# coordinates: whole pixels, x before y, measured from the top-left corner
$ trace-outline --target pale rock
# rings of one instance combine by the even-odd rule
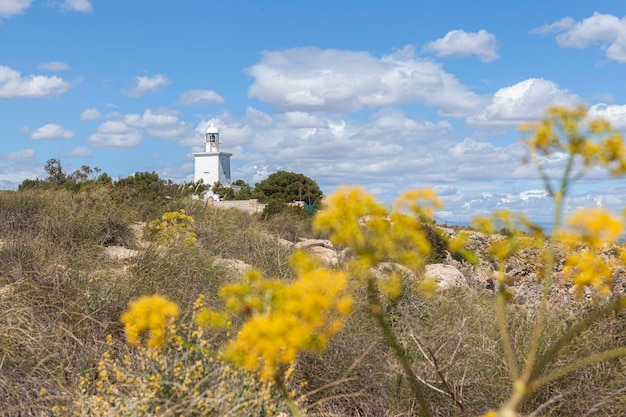
[[[239,274],[243,274],[250,271],[252,268],[252,266],[240,260],[234,259],[216,258],[214,262],[215,265],[223,267],[231,270]]]
[[[137,256],[139,253],[139,251],[121,246],[109,246],[104,248],[104,252],[109,258],[119,260],[125,261]]]
[[[335,250],[320,246],[311,246],[306,249],[311,255],[327,266],[333,266],[339,264],[339,256]]]
[[[432,264],[425,266],[424,276],[436,279],[439,290],[440,289],[447,289],[455,287],[468,287],[465,277],[458,269],[452,266],[443,264]]]
[[[294,245],[294,249],[307,249],[313,247],[320,247],[334,250],[334,246],[329,240],[319,239],[312,239],[300,238],[300,241]]]
[[[381,262],[371,269],[372,272],[376,278],[381,279],[387,279],[394,272],[401,276],[404,279],[408,281],[415,281],[417,278],[415,273],[410,269],[400,264],[388,262]]]

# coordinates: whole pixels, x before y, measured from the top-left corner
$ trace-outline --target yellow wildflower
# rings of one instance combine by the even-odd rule
[[[121,320],[125,327],[128,343],[132,345],[138,345],[140,335],[144,332],[149,332],[149,337],[147,343],[149,347],[157,347],[162,346],[165,342],[165,337],[170,326],[179,315],[179,306],[162,296],[157,295],[141,297],[130,304],[128,310],[121,316]]]
[[[612,279],[613,271],[612,265],[598,254],[588,251],[584,251],[568,255],[565,264],[564,273],[572,277],[577,295],[581,295],[583,287],[588,286],[596,288],[603,296],[610,292],[610,284]]]
[[[415,270],[419,269],[430,252],[430,247],[422,222],[429,222],[435,210],[443,205],[432,190],[413,190],[400,196],[394,205],[394,211],[390,212],[385,208],[377,203],[373,196],[358,188],[343,188],[326,199],[324,209],[318,213],[314,221],[315,229],[328,234],[331,241],[336,245],[349,248],[356,258],[349,264],[357,277],[367,275],[374,264],[384,261],[394,261]]]
[[[368,222],[380,232],[385,228],[381,221],[387,214],[387,210],[376,202],[375,198],[370,194],[359,188],[342,188],[324,200],[325,208],[316,215],[314,222],[316,230],[328,232],[332,235],[332,241],[337,245],[346,247],[357,253],[367,252],[372,246],[363,231],[364,222]]]
[[[626,147],[623,142],[623,136],[613,128],[608,121],[600,118],[587,118],[587,112],[585,106],[578,106],[572,109],[560,107],[553,107],[548,110],[548,117],[534,124],[524,124],[519,128],[528,135],[528,148],[535,154],[548,155],[556,151],[568,153],[572,157],[580,157],[585,170],[597,165],[605,166],[614,175],[621,175],[626,173]]]
[[[586,208],[575,211],[568,219],[567,222],[568,228],[575,237],[575,240],[581,242],[588,244],[591,248],[598,248],[607,243],[615,243],[623,232],[623,221],[612,215],[608,210],[601,208]]]
[[[346,273],[333,271],[321,267],[306,254],[298,251],[292,259],[298,278],[292,282],[285,282],[281,280],[267,280],[253,273],[253,280],[249,277],[239,284],[223,287],[219,294],[232,306],[237,306],[249,317],[237,333],[236,337],[227,344],[224,350],[224,357],[251,371],[256,371],[264,381],[276,377],[282,365],[293,365],[298,353],[305,351],[324,351],[327,340],[341,329],[343,318],[352,311],[352,297],[346,293],[347,277]]]
[[[196,234],[188,229],[193,225],[195,221],[191,216],[187,215],[183,208],[177,212],[167,212],[162,215],[160,219],[155,219],[148,225],[148,229],[154,233],[157,237],[157,242],[166,245],[174,245],[181,243],[190,246],[196,242],[197,238]]]

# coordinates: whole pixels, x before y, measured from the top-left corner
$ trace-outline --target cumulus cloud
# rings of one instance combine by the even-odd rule
[[[74,137],[74,132],[63,127],[57,124],[51,123],[53,124],[47,124],[36,129],[30,134],[30,138],[34,140],[55,139],[69,139]]]
[[[117,115],[114,120],[109,120],[103,123],[98,127],[97,131],[88,138],[88,142],[95,147],[122,149],[139,145],[143,140],[144,136],[154,137],[169,140],[186,141],[188,137],[193,135],[193,129],[191,125],[179,119],[178,113],[167,109],[146,109],[143,114],[135,114]]]
[[[146,109],[142,115],[138,114],[128,114],[123,117],[122,122],[133,128],[143,128],[148,136],[156,137],[166,139],[180,139],[190,132],[191,127],[179,119],[178,113],[167,109],[158,109],[156,110]]]
[[[71,69],[69,65],[63,62],[59,61],[53,61],[51,62],[43,63],[38,66],[39,69],[56,72],[68,70]]]
[[[32,0],[2,0],[0,3],[0,19],[11,17],[23,13],[26,9],[30,7]]]
[[[34,159],[35,153],[34,149],[24,149],[19,151],[13,152],[11,152],[5,155],[3,159],[11,161],[22,161]]]
[[[285,125],[291,128],[324,128],[328,126],[328,122],[322,118],[316,115],[310,113],[304,112],[292,111],[294,112],[287,112],[277,117],[283,117]]]
[[[467,115],[484,105],[484,99],[469,90],[452,75],[444,71],[438,63],[416,57],[414,49],[408,46],[401,50],[378,58],[368,53],[311,47],[264,52],[260,62],[247,70],[254,80],[248,91],[250,96],[288,111],[357,111],[364,108],[372,109],[414,102],[423,102],[426,106],[438,107],[441,114],[453,116]]]
[[[61,9],[71,11],[75,11],[85,13],[93,11],[93,7],[90,0],[65,0],[60,3]]]
[[[93,150],[90,148],[80,146],[82,147],[77,147],[72,150],[68,152],[62,152],[61,151],[60,156],[68,158],[91,158],[93,155]]]
[[[626,105],[612,105],[600,103],[590,107],[588,111],[588,115],[592,117],[599,117],[607,119],[615,128],[619,130],[626,131]]]
[[[373,125],[380,130],[403,132],[413,136],[415,131],[424,132],[438,130],[451,130],[452,127],[448,121],[441,121],[435,122],[411,119],[407,118],[398,109],[388,109],[376,113]]]
[[[211,90],[189,90],[182,93],[182,94],[178,100],[179,103],[188,105],[191,104],[203,104],[224,103],[224,98],[217,93]]]
[[[569,29],[574,26],[576,22],[570,17],[566,17],[552,23],[544,25],[540,27],[531,29],[529,33],[538,34],[543,34],[556,33],[564,31]]]
[[[599,44],[605,52],[608,59],[621,63],[626,63],[626,17],[620,19],[614,15],[595,12],[592,16],[577,22],[567,18],[541,28],[535,29],[535,33],[557,32],[556,40],[559,45],[563,47],[585,48],[593,44]]]
[[[23,76],[18,72],[6,66],[0,66],[0,99],[7,99],[21,97],[31,97],[29,98],[54,96],[62,94],[68,91],[71,85],[68,82],[57,76],[53,76],[33,75]]]
[[[170,80],[163,74],[158,74],[153,77],[143,76],[138,76],[134,77],[134,82],[132,86],[128,89],[123,89],[122,92],[125,95],[129,97],[138,97],[144,94],[158,91],[159,90],[170,83]]]
[[[497,45],[495,36],[483,29],[476,32],[466,32],[463,30],[454,30],[449,32],[442,38],[428,43],[423,50],[426,52],[434,52],[438,57],[447,56],[455,56],[464,57],[474,55],[478,56],[482,62],[490,62],[498,58],[496,50]]]
[[[89,136],[87,140],[89,144],[95,147],[100,148],[122,149],[137,146],[144,140],[139,129],[133,128],[121,121],[106,121],[98,127],[97,132]]]
[[[81,116],[81,120],[85,121],[92,120],[96,120],[101,119],[102,115],[96,108],[87,108],[82,112]]]
[[[493,96],[490,103],[480,112],[467,118],[468,123],[474,125],[490,125],[513,126],[525,121],[537,119],[543,116],[546,108],[552,105],[559,105],[570,106],[580,102],[580,98],[567,90],[561,89],[554,82],[539,78],[531,78],[510,86],[499,89]]]

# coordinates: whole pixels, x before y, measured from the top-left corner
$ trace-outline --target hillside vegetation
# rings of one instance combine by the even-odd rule
[[[624,312],[624,248],[617,241],[624,227],[602,210],[572,215],[569,230],[549,235],[520,215],[502,212],[475,221],[473,229],[443,227],[430,220],[440,201],[429,189],[402,194],[391,210],[360,189],[343,189],[325,199],[324,208],[314,217],[295,207],[257,216],[231,209],[215,209],[173,187],[145,187],[142,180],[120,184],[104,181],[77,188],[32,186],[17,192],[0,191],[0,416],[399,416],[621,416],[626,408],[626,316]],[[573,157],[619,169],[603,141],[598,141],[597,162],[590,160],[589,144],[568,150]],[[533,130],[531,149],[545,154],[561,142],[532,141],[543,136]],[[579,120],[585,113],[556,109],[549,120]],[[444,282],[441,277],[427,275],[439,265],[439,270],[458,272],[456,281]],[[568,184],[552,185],[558,213]],[[318,247],[331,252],[334,257],[322,257]]]

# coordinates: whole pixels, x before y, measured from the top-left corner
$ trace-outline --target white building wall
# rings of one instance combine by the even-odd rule
[[[193,154],[195,159],[194,178],[194,183],[201,179],[202,179],[204,184],[211,186],[218,181],[225,185],[231,185],[230,157],[232,154],[222,152],[218,153],[210,152],[197,152]]]

